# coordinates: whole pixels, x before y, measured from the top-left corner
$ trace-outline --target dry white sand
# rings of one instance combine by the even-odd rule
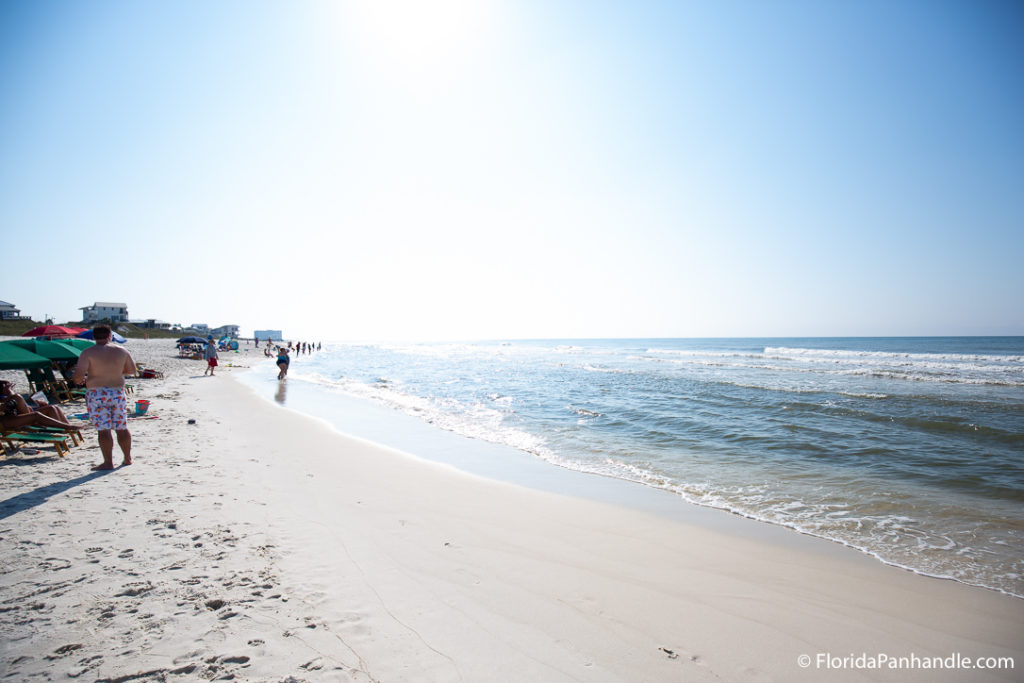
[[[137,380],[135,398],[150,399],[152,420],[132,420],[136,465],[101,474],[88,469],[100,460],[94,434],[62,460],[49,448],[0,460],[0,679],[16,681],[51,680],[176,681],[199,680],[290,681],[924,681],[1021,680],[1020,670],[823,668],[818,655],[923,658],[1013,657],[1015,666],[1024,666],[1024,601],[981,589],[912,574],[822,541],[778,544],[751,533],[736,535],[647,513],[485,480],[338,434],[325,425],[262,400],[232,378],[240,369],[222,366],[215,378],[202,377],[203,362],[176,360],[171,343],[132,341],[128,347],[139,360],[165,371],[165,380]],[[263,361],[262,353],[221,354],[223,364]]]

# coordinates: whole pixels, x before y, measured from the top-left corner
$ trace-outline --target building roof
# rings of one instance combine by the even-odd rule
[[[92,306],[80,307],[79,310],[84,310],[94,308],[127,308],[127,303],[111,302],[95,302]]]

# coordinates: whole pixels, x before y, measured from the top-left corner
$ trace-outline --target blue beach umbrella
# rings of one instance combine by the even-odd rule
[[[94,340],[93,330],[89,329],[79,334],[77,338],[85,339]],[[126,343],[127,339],[118,333],[111,331],[113,341],[120,343]]]

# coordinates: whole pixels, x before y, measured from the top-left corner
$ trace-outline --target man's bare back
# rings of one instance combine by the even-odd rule
[[[80,355],[73,379],[76,384],[82,384],[83,380],[88,388],[98,388],[102,387],[123,388],[125,384],[124,375],[135,375],[137,371],[134,361],[126,349],[119,348],[108,342],[103,344],[99,343],[83,351]]]

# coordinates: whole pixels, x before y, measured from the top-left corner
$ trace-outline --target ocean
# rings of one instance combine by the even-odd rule
[[[348,396],[378,404],[463,436],[511,447],[553,466],[616,478],[667,491],[694,504],[716,508],[841,543],[908,570],[1024,596],[1024,337],[962,338],[833,338],[556,340],[418,344],[327,344],[321,352],[295,357],[286,383],[294,393],[296,383],[318,386],[321,396]],[[276,370],[269,362],[252,381],[269,383]]]

